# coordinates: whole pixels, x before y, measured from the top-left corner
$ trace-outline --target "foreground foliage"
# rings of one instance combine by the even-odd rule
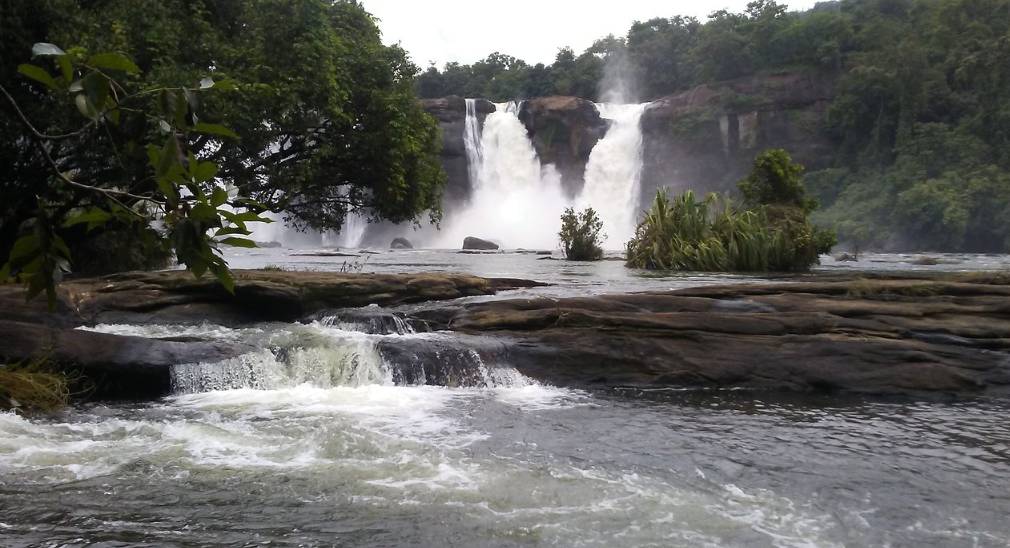
[[[627,263],[629,267],[652,269],[725,272],[736,271],[756,272],[805,270],[818,262],[820,254],[828,252],[834,243],[833,234],[815,228],[807,218],[817,204],[808,198],[799,179],[803,168],[792,162],[783,150],[771,150],[759,156],[750,175],[739,184],[744,201],[741,207],[735,206],[728,197],[711,194],[699,201],[691,190],[671,200],[661,189],[627,246]]]
[[[57,133],[50,128],[40,129],[2,84],[0,90],[28,135],[28,140],[45,164],[42,173],[49,177],[48,184],[32,196],[35,202],[31,215],[10,227],[15,238],[7,260],[0,269],[0,281],[15,279],[26,286],[29,299],[45,291],[52,307],[56,300],[56,286],[63,274],[70,271],[73,258],[64,235],[81,229],[86,234],[96,230],[133,235],[143,257],[171,252],[198,277],[210,270],[228,291],[233,291],[234,280],[218,246],[256,247],[253,241],[239,236],[251,234],[245,223],[264,220],[254,210],[236,214],[235,208],[264,209],[249,199],[232,199],[227,189],[217,180],[218,164],[195,157],[192,144],[199,141],[222,143],[237,136],[224,126],[203,122],[198,113],[201,93],[220,86],[207,77],[190,87],[137,88],[130,80],[140,70],[126,55],[110,52],[90,54],[78,48],[68,52],[51,43],[34,44],[33,53],[40,64],[21,64],[17,71],[45,88],[53,99],[73,105],[77,113],[66,115],[79,121],[71,132]],[[80,137],[93,130],[103,131],[109,139],[105,170],[101,174],[72,168],[57,154],[63,141]],[[153,130],[135,141],[118,133],[121,127],[150,124]],[[147,157],[134,176],[124,165],[130,161],[125,151],[141,152]],[[79,154],[103,155],[100,147]]]
[[[38,224],[62,240],[41,235],[37,246],[73,249],[78,257],[71,265],[76,272],[96,272],[147,266],[158,257],[142,202],[163,193],[146,145],[156,142],[159,154],[173,132],[177,137],[180,166],[215,166],[193,173],[213,209],[246,198],[282,215],[298,228],[339,229],[349,211],[359,211],[367,217],[419,222],[424,216],[437,220],[444,177],[438,161],[439,139],[437,123],[418,105],[412,86],[417,69],[399,46],[383,46],[376,23],[357,1],[342,0],[112,0],[88,3],[78,0],[39,0],[28,2],[0,2],[0,84],[11,97],[0,97],[0,244],[0,263],[8,258],[18,240]],[[222,270],[194,235],[215,224],[208,208],[182,207],[191,191],[179,192],[177,208],[190,228],[177,230],[172,242],[199,252],[178,257]],[[61,227],[68,215],[98,207],[113,219],[100,227],[85,222]],[[111,207],[107,195],[61,181],[59,174],[69,174],[78,183],[115,192],[123,207]],[[38,42],[60,44],[67,56],[38,55],[31,47]],[[229,132],[200,131],[199,124],[219,126],[225,123]],[[206,191],[210,184],[229,188],[227,197]],[[81,258],[101,255],[109,260],[84,262]],[[51,266],[69,266],[64,256]],[[68,75],[61,59],[73,61]],[[26,117],[43,137],[25,125]]]
[[[601,243],[601,232],[603,224],[594,209],[590,207],[579,213],[569,206],[561,216],[562,227],[559,234],[563,250],[568,260],[588,261],[601,259],[603,254]]]

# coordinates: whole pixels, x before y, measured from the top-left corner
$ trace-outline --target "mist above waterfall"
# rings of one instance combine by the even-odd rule
[[[604,103],[625,104],[637,103],[639,99],[636,71],[634,63],[630,59],[626,49],[622,47],[609,51],[605,59],[602,78],[598,86],[600,101]]]

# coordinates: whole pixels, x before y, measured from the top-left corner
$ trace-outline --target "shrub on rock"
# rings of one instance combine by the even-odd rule
[[[568,260],[601,260],[603,251],[600,245],[602,237],[600,233],[603,225],[596,212],[590,207],[578,214],[573,208],[567,208],[561,217],[562,225],[559,235],[565,255]]]

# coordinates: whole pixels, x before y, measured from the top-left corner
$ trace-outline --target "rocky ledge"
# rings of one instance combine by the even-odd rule
[[[816,279],[809,281],[697,288],[663,293],[624,294],[579,298],[502,300],[439,308],[420,313],[420,317],[440,327],[467,333],[497,333],[517,341],[509,349],[509,361],[525,374],[556,384],[576,386],[695,387],[842,392],[882,395],[940,393],[1010,394],[1010,279],[999,274],[917,279]]]
[[[498,278],[484,278],[461,274],[348,274],[340,273],[237,270],[235,293],[231,295],[209,277],[198,279],[183,271],[125,273],[105,277],[65,281],[60,287],[55,310],[50,311],[43,297],[27,303],[19,286],[0,286],[0,335],[0,363],[43,357],[66,370],[79,373],[98,387],[97,397],[144,398],[164,395],[168,391],[170,368],[173,364],[220,361],[252,350],[244,345],[185,339],[153,339],[105,334],[74,328],[103,323],[153,324],[191,324],[207,322],[231,326],[261,321],[293,322],[325,310],[359,307],[375,304],[385,306],[493,294],[501,290],[543,285],[532,281]]]

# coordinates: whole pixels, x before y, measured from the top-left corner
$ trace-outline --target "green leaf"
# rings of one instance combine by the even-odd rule
[[[82,79],[82,85],[84,90],[91,105],[95,108],[96,112],[102,109],[109,95],[109,79],[105,76],[96,72],[91,72]]]
[[[66,260],[71,256],[71,252],[63,239],[58,235],[52,234],[51,246],[59,253],[63,260],[57,261],[57,265],[61,270],[69,271],[69,265]]]
[[[271,219],[259,216],[257,213],[250,211],[240,213],[236,213],[225,211],[221,211],[221,215],[233,223],[238,224],[243,224],[246,222],[260,222],[269,223],[273,222]]]
[[[57,58],[57,62],[60,68],[63,79],[69,84],[73,79],[73,65],[71,60],[68,55],[64,55]]]
[[[32,48],[32,56],[62,56],[66,55],[66,52],[54,44],[48,43],[40,42],[34,44]]]
[[[218,91],[233,91],[238,89],[238,86],[235,80],[226,78],[221,80],[216,81],[214,85],[214,89]]]
[[[196,220],[206,222],[216,222],[219,227],[220,223],[220,220],[217,209],[205,203],[199,203],[190,210],[189,217]]]
[[[199,83],[199,89],[208,89],[214,87],[215,83],[213,79],[209,77],[204,77],[206,78],[201,79]]]
[[[89,232],[95,228],[108,222],[113,217],[110,213],[97,207],[93,207],[70,217],[63,223],[63,227],[70,227],[84,223],[88,224],[87,229]]]
[[[9,261],[16,264],[24,262],[22,260],[38,253],[40,249],[40,240],[37,234],[33,233],[21,237],[15,243],[11,250],[9,257]]]
[[[235,132],[222,125],[205,123],[201,122],[194,125],[192,130],[199,133],[231,138],[234,139],[238,139],[239,137]]]
[[[228,227],[222,228],[215,232],[215,237],[219,237],[223,236],[236,234],[243,235],[249,235],[252,233],[247,229],[235,226],[236,227]]]
[[[93,120],[97,118],[99,112],[89,100],[87,96],[83,94],[77,94],[74,99],[76,105],[81,114],[88,118]]]
[[[254,248],[258,247],[254,241],[243,238],[229,237],[221,240],[220,239],[220,243],[231,246],[237,247],[250,248]]]
[[[173,167],[180,164],[178,156],[179,151],[178,144],[174,134],[168,136],[160,152],[158,165],[156,167],[156,174],[160,177],[169,174]]]
[[[227,201],[228,197],[228,193],[226,189],[222,187],[215,187],[211,199],[211,206],[218,207],[222,205]],[[211,163],[214,167],[215,174],[217,170],[217,166],[215,164]]]
[[[35,65],[29,64],[22,64],[18,66],[18,72],[32,79],[45,85],[52,90],[58,90],[58,85],[54,78],[44,69]]]
[[[235,280],[229,269],[226,267],[212,267],[213,272],[218,280],[229,293],[234,294],[235,290]]]
[[[212,180],[216,175],[219,169],[218,165],[216,163],[207,161],[209,162],[198,162],[193,164],[192,177],[198,182],[204,182]],[[221,205],[223,202],[214,204],[216,206]],[[224,200],[227,200],[227,193],[226,191]]]
[[[139,67],[124,55],[117,53],[99,53],[89,58],[86,64],[94,67],[125,72],[129,74],[138,74],[140,71]]]

